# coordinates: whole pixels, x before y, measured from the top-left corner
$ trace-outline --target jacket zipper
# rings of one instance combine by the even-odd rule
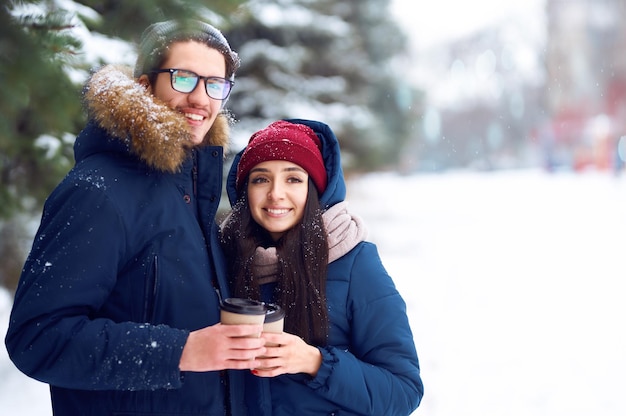
[[[193,193],[194,197],[197,197],[197,187],[198,175],[197,158],[197,154],[194,149],[193,154],[193,162],[192,173]]]
[[[144,322],[150,323],[153,319],[153,312],[157,289],[158,279],[158,257],[159,256],[155,255],[153,264],[152,273],[146,280],[146,286],[144,308]]]

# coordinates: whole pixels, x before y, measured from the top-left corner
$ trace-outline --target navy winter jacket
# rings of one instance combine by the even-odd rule
[[[181,135],[175,113],[162,105],[146,119],[136,111],[137,105],[150,99],[144,91],[115,70],[108,68],[98,73],[98,81],[90,81],[91,92],[104,94],[104,104],[100,109],[87,97],[92,120],[80,134],[75,143],[76,165],[47,199],[40,226],[22,273],[10,320],[6,343],[11,359],[26,374],[50,385],[54,415],[225,415],[245,415],[242,372],[181,373],[177,367],[189,332],[219,322],[219,289],[227,297],[224,260],[217,238],[217,226],[214,220],[221,193],[224,142],[228,132],[209,132],[208,142],[196,150],[179,152],[179,160],[173,148]]]
[[[328,345],[319,347],[324,360],[315,378],[302,374],[263,378],[246,375],[248,384],[255,385],[259,392],[249,399],[259,401],[249,409],[251,415],[272,415],[277,416],[367,415],[376,416],[409,415],[417,408],[423,395],[423,387],[417,355],[404,301],[384,268],[375,245],[370,242],[362,241],[341,257],[329,264],[326,291],[330,325]],[[340,160],[339,144],[334,134],[325,123],[296,119],[287,121],[309,125],[315,132],[322,142],[322,152],[328,176],[328,186],[320,198],[322,207],[327,209],[345,201],[346,188]],[[228,176],[227,190],[232,205],[236,200],[236,168],[243,150],[235,159]],[[247,394],[253,394],[250,387]]]

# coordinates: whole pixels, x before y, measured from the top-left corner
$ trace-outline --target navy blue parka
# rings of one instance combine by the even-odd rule
[[[123,70],[106,66],[89,80],[85,94],[91,120],[75,141],[75,166],[47,199],[40,225],[17,289],[5,344],[14,364],[24,373],[50,385],[54,415],[206,415],[247,415],[243,406],[241,372],[229,371],[196,373],[179,371],[179,361],[189,332],[219,322],[219,292],[227,296],[224,259],[217,240],[217,226],[214,219],[221,193],[224,148],[228,142],[228,120],[221,114],[201,146],[192,151],[186,147],[185,118],[156,101]]]
[[[296,415],[367,415],[376,416],[409,415],[417,408],[424,393],[418,359],[404,301],[382,263],[375,244],[361,240],[339,258],[329,262],[326,287],[327,304],[330,323],[328,344],[318,347],[322,355],[322,364],[315,378],[305,374],[283,375],[273,378],[260,378],[249,375],[248,384],[256,384],[261,393],[249,399],[259,401],[252,407],[251,415],[291,416]],[[325,166],[328,176],[328,186],[320,198],[322,208],[328,210],[345,201],[346,187],[340,160],[340,148],[336,136],[326,124],[311,120],[293,119],[287,121],[304,124],[312,128],[320,139]],[[237,201],[236,170],[243,150],[236,157],[228,175],[227,189],[231,205]]]

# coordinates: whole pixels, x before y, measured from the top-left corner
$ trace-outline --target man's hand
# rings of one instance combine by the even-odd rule
[[[196,372],[213,371],[228,369],[252,369],[259,366],[260,362],[254,358],[266,354],[265,339],[258,337],[262,330],[262,325],[227,325],[217,324],[190,333],[182,353],[179,366],[181,371],[192,371]]]

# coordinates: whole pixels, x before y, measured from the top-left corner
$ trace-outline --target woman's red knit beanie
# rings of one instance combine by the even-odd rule
[[[259,163],[272,160],[280,160],[289,161],[298,165],[305,169],[313,181],[319,193],[322,194],[326,188],[327,182],[327,174],[321,152],[321,142],[313,130],[307,126],[280,120],[273,123],[252,135],[247,146],[240,159],[237,170],[236,186],[239,190],[244,183],[251,169]]]

